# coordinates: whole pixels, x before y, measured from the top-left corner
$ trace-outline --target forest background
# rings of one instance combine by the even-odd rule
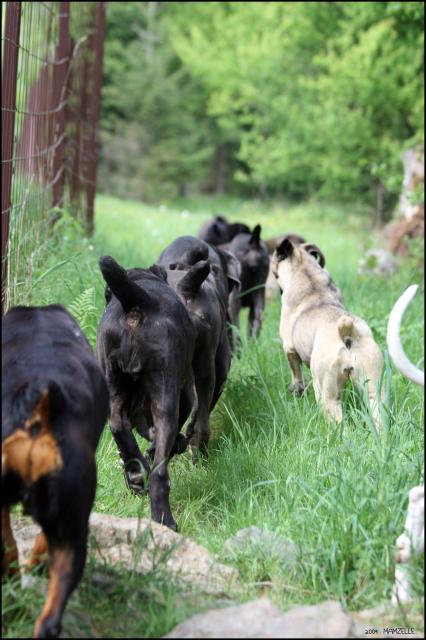
[[[102,154],[99,191],[142,200],[160,202],[195,193],[306,200],[310,197],[365,205],[377,224],[391,218],[401,187],[402,171],[401,154],[407,148],[424,144],[423,101],[424,3],[416,2],[114,2],[108,4],[101,123]]]

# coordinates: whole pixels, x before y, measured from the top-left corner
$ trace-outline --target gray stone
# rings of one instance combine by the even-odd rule
[[[295,563],[297,552],[295,545],[278,534],[267,530],[263,530],[256,526],[252,526],[240,530],[233,536],[226,541],[224,547],[224,552],[226,556],[231,557],[241,555],[251,555],[260,556],[266,559],[274,559],[279,560],[280,564],[291,565]]]
[[[398,262],[392,254],[384,249],[380,248],[377,248],[367,251],[364,257],[359,260],[358,267],[358,274],[373,274],[382,277],[386,277],[391,275],[398,269]]]
[[[236,570],[218,562],[205,548],[164,526],[146,519],[130,518],[123,518],[105,514],[92,513],[89,522],[91,547],[95,557],[112,565],[118,564],[141,573],[146,573],[159,566],[181,580],[185,587],[194,590],[199,590],[212,595],[228,595],[231,588],[238,587],[238,574]],[[31,519],[20,516],[12,516],[12,526],[17,542],[21,566],[29,556],[35,537],[40,529]]]
[[[300,606],[283,613],[267,598],[262,598],[242,605],[213,610],[194,616],[177,626],[164,637],[169,638],[345,638],[352,637],[353,624],[349,615],[345,613],[338,602],[329,601],[313,606]]]

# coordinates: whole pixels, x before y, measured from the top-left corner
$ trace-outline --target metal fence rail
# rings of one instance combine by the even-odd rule
[[[25,302],[25,287],[41,259],[50,235],[62,209],[66,209],[85,223],[88,233],[93,232],[93,215],[99,146],[98,135],[103,48],[105,29],[105,2],[6,2],[2,31],[2,310],[18,302]]]

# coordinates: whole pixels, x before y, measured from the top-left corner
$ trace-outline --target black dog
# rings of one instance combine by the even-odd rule
[[[240,263],[230,252],[214,247],[203,241],[191,236],[183,236],[178,238],[161,253],[157,263],[169,269],[171,265],[178,265],[181,270],[195,265],[207,260],[211,267],[211,272],[199,294],[203,297],[195,299],[191,305],[192,313],[196,315],[200,311],[206,318],[206,322],[216,327],[218,311],[213,309],[220,307],[221,326],[219,342],[216,348],[215,342],[209,343],[207,333],[205,338],[208,351],[216,349],[214,371],[214,389],[208,412],[212,411],[220,396],[226,381],[231,362],[231,352],[227,329],[227,325],[230,321],[228,310],[229,297],[231,292],[240,288]],[[203,364],[202,350],[199,356],[197,349],[197,369],[198,385],[205,387],[201,395],[205,398],[204,407],[208,405],[209,389],[213,379],[213,372],[206,376],[206,368]],[[205,453],[209,436],[208,421],[204,416],[204,420],[198,421],[197,441],[200,446],[201,451]]]
[[[195,330],[187,309],[177,295],[166,282],[166,273],[160,268],[125,270],[110,257],[102,257],[100,261],[100,270],[111,292],[107,296],[107,306],[98,328],[97,351],[99,361],[105,373],[110,393],[111,405],[110,427],[125,466],[125,475],[131,490],[144,491],[144,477],[150,473],[149,481],[152,519],[176,530],[177,526],[172,515],[169,502],[170,485],[167,466],[172,455],[183,452],[187,447],[192,427],[188,426],[188,438],[179,433],[189,415],[195,420],[197,404],[192,368],[195,339]],[[137,428],[141,435],[152,442],[150,453],[153,458],[153,468],[150,472],[148,462],[141,453],[132,431],[133,426]]]
[[[156,264],[164,267],[168,269],[170,265],[180,263],[187,266],[194,266],[198,261],[208,260],[211,265],[216,265],[216,284],[218,295],[223,302],[227,307],[230,292],[240,286],[240,265],[238,259],[228,251],[220,248],[212,246],[203,240],[190,236],[181,236],[172,242],[160,255]]]
[[[226,311],[226,306],[218,294],[217,284],[218,266],[213,264],[212,271],[209,261],[203,260],[190,267],[181,263],[171,264],[167,274],[167,281],[186,305],[196,328],[196,343],[193,362],[193,368],[198,399],[198,409],[195,424],[195,446],[198,446],[202,454],[206,454],[210,432],[209,425],[209,415],[215,405],[225,383],[230,364],[230,352],[227,340]]]
[[[11,561],[17,560],[17,550],[10,525],[10,506],[20,501],[26,510],[42,528],[34,547],[30,565],[37,564],[48,550],[50,578],[46,603],[35,625],[35,637],[57,637],[60,633],[62,615],[69,597],[81,578],[85,564],[89,517],[95,496],[96,480],[95,450],[108,415],[108,392],[105,379],[96,361],[90,346],[76,322],[62,305],[52,305],[45,307],[14,307],[3,318],[2,409],[2,538],[8,549],[3,550],[3,573],[12,573]]]
[[[228,243],[239,233],[250,233],[249,227],[243,223],[229,223],[227,219],[223,216],[218,215],[214,219],[207,222],[203,225],[199,232],[198,237],[206,242],[215,246]]]
[[[257,335],[261,329],[263,312],[265,305],[265,285],[269,268],[269,256],[267,247],[260,239],[261,226],[257,224],[251,234],[239,234],[230,242],[229,251],[237,257],[241,266],[241,292],[233,291],[230,296],[229,311],[231,324],[239,328],[239,316],[241,307],[249,307],[249,321],[248,328],[249,336]],[[239,339],[235,338],[234,345]]]

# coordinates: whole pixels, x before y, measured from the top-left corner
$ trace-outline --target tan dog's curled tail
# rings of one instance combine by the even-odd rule
[[[47,388],[42,393],[31,415],[21,427],[17,429],[2,442],[2,475],[12,472],[16,473],[28,487],[47,474],[60,469],[63,465],[61,453],[56,439],[51,430],[51,422],[49,396],[49,389]]]
[[[337,326],[338,332],[340,337],[347,347],[350,347],[352,339],[354,336],[354,322],[352,317],[348,315],[343,315],[338,319]]]

